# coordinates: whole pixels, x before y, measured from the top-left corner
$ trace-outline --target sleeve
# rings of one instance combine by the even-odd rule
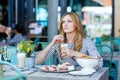
[[[10,44],[15,44],[17,40],[18,39],[20,38],[15,35],[12,39],[9,37],[7,39],[7,43]]]
[[[87,50],[89,55],[95,57],[101,56],[96,47],[94,43],[91,38],[87,38],[86,42],[87,46]],[[102,67],[103,65],[103,61],[102,57],[99,61],[99,67]]]
[[[94,43],[91,38],[87,38],[86,41],[88,54],[91,56],[95,57],[100,56],[99,52],[98,52],[96,47]]]
[[[56,51],[57,47],[56,49],[57,45],[54,45],[49,51],[45,60],[45,61],[49,58],[55,54],[56,54]]]

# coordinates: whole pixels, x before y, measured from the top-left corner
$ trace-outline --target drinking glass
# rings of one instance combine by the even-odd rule
[[[63,43],[59,46],[61,47],[61,51],[64,52],[64,50],[68,49],[73,50],[74,48],[74,44],[70,43]],[[65,59],[66,58],[64,57],[68,55],[63,53],[59,56],[61,56],[61,59]]]
[[[4,60],[10,62],[9,58],[9,54],[7,50],[9,49],[7,49],[8,47],[9,46],[4,46],[4,51],[3,56]]]
[[[17,53],[18,63],[18,67],[20,68],[24,68],[25,66],[25,53]]]
[[[63,43],[60,45],[62,49],[64,46],[65,48],[72,49],[73,51],[74,45],[75,44],[69,43]]]

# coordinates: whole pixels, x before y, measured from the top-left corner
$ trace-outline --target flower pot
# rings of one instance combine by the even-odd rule
[[[26,57],[25,62],[25,67],[28,69],[33,68],[35,63],[35,57]]]

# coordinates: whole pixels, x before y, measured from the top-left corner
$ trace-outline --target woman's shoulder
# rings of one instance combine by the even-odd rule
[[[94,44],[94,41],[91,39],[93,38],[87,37],[83,39],[83,44],[89,45]]]
[[[88,37],[86,37],[82,40],[86,42],[87,40],[87,42],[91,42],[92,40],[92,38]]]

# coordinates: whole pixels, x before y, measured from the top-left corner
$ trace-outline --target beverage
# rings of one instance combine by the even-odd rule
[[[18,67],[20,68],[24,68],[25,64],[25,53],[17,53],[18,63]]]
[[[60,45],[61,49],[61,54],[60,52],[61,59],[66,59],[68,56],[68,54],[66,54],[66,50],[68,49],[73,50],[74,48],[74,44],[70,43],[63,43]]]
[[[62,43],[61,46],[61,48],[66,47],[64,48],[73,49],[74,47],[75,46],[71,43]]]

